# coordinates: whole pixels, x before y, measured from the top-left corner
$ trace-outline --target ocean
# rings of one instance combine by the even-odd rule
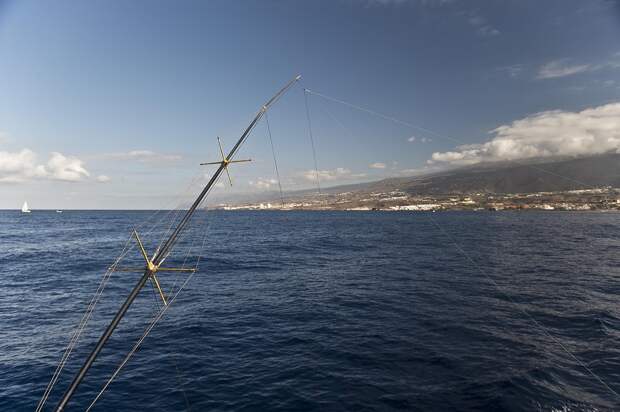
[[[597,411],[620,410],[620,217],[617,213],[563,212],[354,212],[202,211],[165,266],[194,267],[199,256],[199,268],[131,359],[93,407],[93,411],[396,411]],[[136,226],[150,254],[169,227],[167,220],[151,226],[160,217],[176,215],[146,211],[35,211],[28,216],[15,211],[0,211],[0,411],[33,411],[102,276],[127,243],[133,247],[118,267],[144,264],[129,234]],[[71,401],[67,411],[84,411],[152,318],[160,303],[152,287],[147,284]],[[49,398],[46,409],[51,411],[110,319],[141,273],[113,272],[90,321]],[[190,274],[182,272],[158,273],[164,291],[175,290]]]

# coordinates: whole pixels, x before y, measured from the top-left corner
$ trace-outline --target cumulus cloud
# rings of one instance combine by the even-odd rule
[[[459,165],[473,164],[485,161],[515,160],[538,157],[592,155],[614,151],[620,153],[620,103],[612,103],[583,110],[579,112],[571,112],[556,110],[538,113],[499,127],[489,132],[495,135],[490,141],[482,144],[462,145],[454,151],[433,153],[429,163],[441,162]]]
[[[271,178],[264,178],[260,177],[256,180],[253,180],[249,181],[249,185],[255,187],[259,189],[267,189],[271,188],[279,182],[275,179]]]
[[[106,183],[112,180],[111,179],[111,178],[106,175],[100,175],[96,177],[96,181],[100,183]]]
[[[310,170],[302,172],[302,177],[306,180],[315,182],[318,174],[319,180],[324,181],[345,180],[359,178],[364,177],[367,175],[362,173],[358,174],[352,173],[352,171],[346,168],[339,167],[332,170]]]
[[[53,152],[47,164],[48,177],[55,180],[72,181],[78,181],[85,177],[90,176],[90,173],[85,169],[81,160],[75,157],[68,157],[58,152]]]
[[[85,168],[83,161],[75,157],[66,156],[58,152],[52,152],[48,161],[45,165],[37,163],[37,156],[31,149],[22,149],[21,151],[15,152],[0,151],[0,182],[9,183],[16,183],[36,179],[46,179],[66,181],[79,181],[91,175]]]
[[[118,153],[112,153],[104,156],[111,159],[136,161],[143,163],[168,162],[172,162],[177,161],[181,159],[181,155],[170,154],[166,154],[154,152],[150,150],[133,150],[133,151]]]
[[[425,165],[425,166],[418,168],[413,168],[403,169],[398,171],[398,174],[402,176],[415,176],[424,175],[437,170],[439,169],[438,165]]]
[[[370,164],[369,167],[375,169],[385,169],[387,167],[385,163],[377,162]]]

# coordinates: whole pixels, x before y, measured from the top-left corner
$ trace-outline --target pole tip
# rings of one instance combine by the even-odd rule
[[[302,77],[302,75],[300,74],[296,76],[295,80],[300,80]]]

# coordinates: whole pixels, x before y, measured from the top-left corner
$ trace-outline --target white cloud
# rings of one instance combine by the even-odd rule
[[[564,77],[580,73],[591,70],[592,66],[585,64],[572,64],[568,64],[566,59],[552,61],[541,66],[538,72],[537,79],[546,79]]]
[[[70,181],[78,181],[85,177],[90,176],[90,173],[85,169],[81,160],[75,157],[67,157],[58,152],[52,152],[49,160],[47,164],[47,169],[49,174],[49,178],[57,180]]]
[[[278,183],[277,179],[259,177],[257,180],[253,180],[249,181],[249,185],[255,187],[259,189],[268,189],[272,187]]]
[[[45,166],[36,164],[37,157],[35,153],[28,149],[23,149],[18,152],[10,152],[0,151],[0,182],[11,183],[24,181],[32,179],[45,177],[47,173]]]
[[[385,163],[377,162],[371,164],[370,163],[369,167],[375,169],[383,169],[387,168]]]
[[[143,163],[166,162],[172,162],[180,160],[182,158],[180,155],[170,154],[166,154],[154,152],[150,150],[134,150],[129,152],[117,153],[113,153],[104,156],[112,159],[122,160],[126,160],[135,161]]]
[[[111,179],[111,178],[106,175],[100,175],[96,177],[96,181],[100,183],[106,183],[112,180]]]
[[[420,139],[420,142],[425,143],[431,142],[432,140],[432,139],[424,137]]]
[[[455,151],[433,153],[432,158],[428,163],[440,162],[458,165],[473,164],[485,161],[496,161],[555,156],[569,156],[601,154],[612,151],[620,152],[620,103],[612,103],[575,112],[555,110],[538,113],[499,127],[491,131],[496,136],[486,143],[459,146]]]
[[[438,169],[439,168],[435,165],[426,165],[423,167],[419,168],[403,169],[399,171],[398,172],[399,175],[406,176],[413,176],[424,175]]]
[[[408,138],[407,141],[410,142],[414,142],[416,141],[416,137],[414,136],[412,136]]]
[[[90,176],[89,172],[85,169],[83,161],[75,157],[66,156],[58,152],[52,152],[49,160],[45,165],[37,163],[37,155],[29,149],[23,149],[18,152],[12,152],[0,151],[0,182],[9,183],[14,183],[27,181],[35,179],[45,179],[68,181],[79,181],[86,177]]]
[[[317,170],[319,171],[312,170],[304,171],[301,176],[306,180],[314,182],[318,173],[319,180],[324,181],[345,180],[359,178],[364,177],[367,175],[362,173],[358,174],[353,174],[350,169],[339,167],[332,170]]]

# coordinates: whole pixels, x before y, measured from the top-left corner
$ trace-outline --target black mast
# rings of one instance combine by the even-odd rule
[[[147,281],[155,273],[147,266],[142,276],[132,290],[98,341],[95,347],[86,360],[80,369],[69,387],[56,407],[56,412],[63,411],[91,366],[123,317]],[[178,224],[174,231],[158,251],[152,261],[155,266],[161,264],[176,242],[179,235],[185,228],[195,211],[206,196],[211,188],[217,181],[219,177],[227,165],[225,161],[223,161],[182,219]],[[225,160],[231,160],[254,127],[260,120],[270,106],[274,103],[294,84],[301,79],[301,75],[298,75],[288,83],[266,103],[262,107],[256,116],[245,130],[231,150]]]

